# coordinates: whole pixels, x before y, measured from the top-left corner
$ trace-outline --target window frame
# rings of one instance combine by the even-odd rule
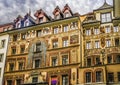
[[[101,23],[108,23],[112,21],[112,16],[111,12],[107,12],[105,13],[101,13]],[[109,18],[108,15],[108,14],[110,14]],[[103,17],[104,14],[104,19]],[[110,20],[109,21],[109,19],[110,19]],[[104,21],[103,22],[103,20],[104,20]]]

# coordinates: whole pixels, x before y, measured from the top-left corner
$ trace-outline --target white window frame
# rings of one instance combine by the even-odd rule
[[[111,45],[111,40],[109,39],[107,40],[106,41],[106,47],[110,47]]]
[[[95,48],[100,48],[100,41],[95,41]]]
[[[119,27],[118,26],[114,26],[113,29],[114,32],[118,32],[119,31]]]
[[[86,30],[86,34],[87,36],[91,35],[91,30],[89,29]]]
[[[69,43],[68,39],[64,40],[63,41],[63,47],[67,47],[69,44]]]
[[[91,49],[91,42],[86,42],[86,49]]]
[[[58,34],[59,32],[59,28],[57,27],[52,30],[54,30],[54,34]]]
[[[110,26],[106,26],[105,29],[106,33],[110,33],[111,31],[111,30]]]
[[[95,36],[96,35],[100,33],[98,28],[95,28],[94,31]]]
[[[66,32],[68,32],[69,28],[67,24],[66,26],[63,27],[63,31]]]
[[[111,17],[111,13],[109,12],[110,13],[105,13],[101,14],[101,19],[102,23],[109,22],[113,21],[112,20]]]

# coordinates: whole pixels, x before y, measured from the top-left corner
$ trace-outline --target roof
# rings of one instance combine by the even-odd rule
[[[99,10],[111,8],[114,6],[110,5],[105,1],[103,5],[97,9],[95,10]]]

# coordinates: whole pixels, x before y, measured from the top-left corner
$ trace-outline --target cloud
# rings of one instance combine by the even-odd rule
[[[22,15],[23,16],[30,11],[28,10],[31,9],[32,15],[34,14],[36,10],[38,10],[42,8],[48,15],[52,16],[52,13],[56,6],[58,5],[61,9],[62,10],[66,3],[67,4],[71,7],[71,8],[74,13],[77,12],[81,13],[79,14],[84,14],[90,12],[94,9],[99,8],[104,2],[104,0],[0,0],[0,24],[8,23],[13,21],[18,15]],[[106,1],[110,4],[112,4],[112,0],[108,0]]]

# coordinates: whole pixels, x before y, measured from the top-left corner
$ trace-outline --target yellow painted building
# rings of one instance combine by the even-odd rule
[[[78,72],[81,60],[82,52],[81,46],[82,42],[82,37],[80,33],[82,32],[80,19],[78,14],[73,14],[69,6],[66,4],[63,10],[61,11],[58,6],[57,6],[53,12],[54,16],[54,20],[51,20],[51,18],[47,16],[47,14],[41,9],[37,11],[36,10],[35,17],[38,19],[34,21],[39,24],[36,25],[27,27],[20,28],[20,22],[16,20],[16,25],[15,25],[17,28],[8,32],[6,33],[8,33],[10,37],[9,41],[7,57],[6,62],[6,67],[4,77],[4,81],[5,85],[44,85],[42,84],[47,85],[45,84],[52,85],[71,85],[69,84],[75,85],[78,81]],[[22,20],[21,16],[20,15],[17,19]]]
[[[82,56],[82,65],[79,69],[79,84],[82,85],[120,85],[120,48],[119,49],[120,43],[120,18],[114,17],[114,11],[113,9],[114,7],[110,5],[105,2],[101,7],[97,9],[92,12],[85,15],[83,15],[87,17],[85,19],[82,23],[83,31],[83,42],[84,52],[84,56]],[[114,5],[117,6],[117,5],[118,4]],[[118,0],[114,0],[116,1]]]

